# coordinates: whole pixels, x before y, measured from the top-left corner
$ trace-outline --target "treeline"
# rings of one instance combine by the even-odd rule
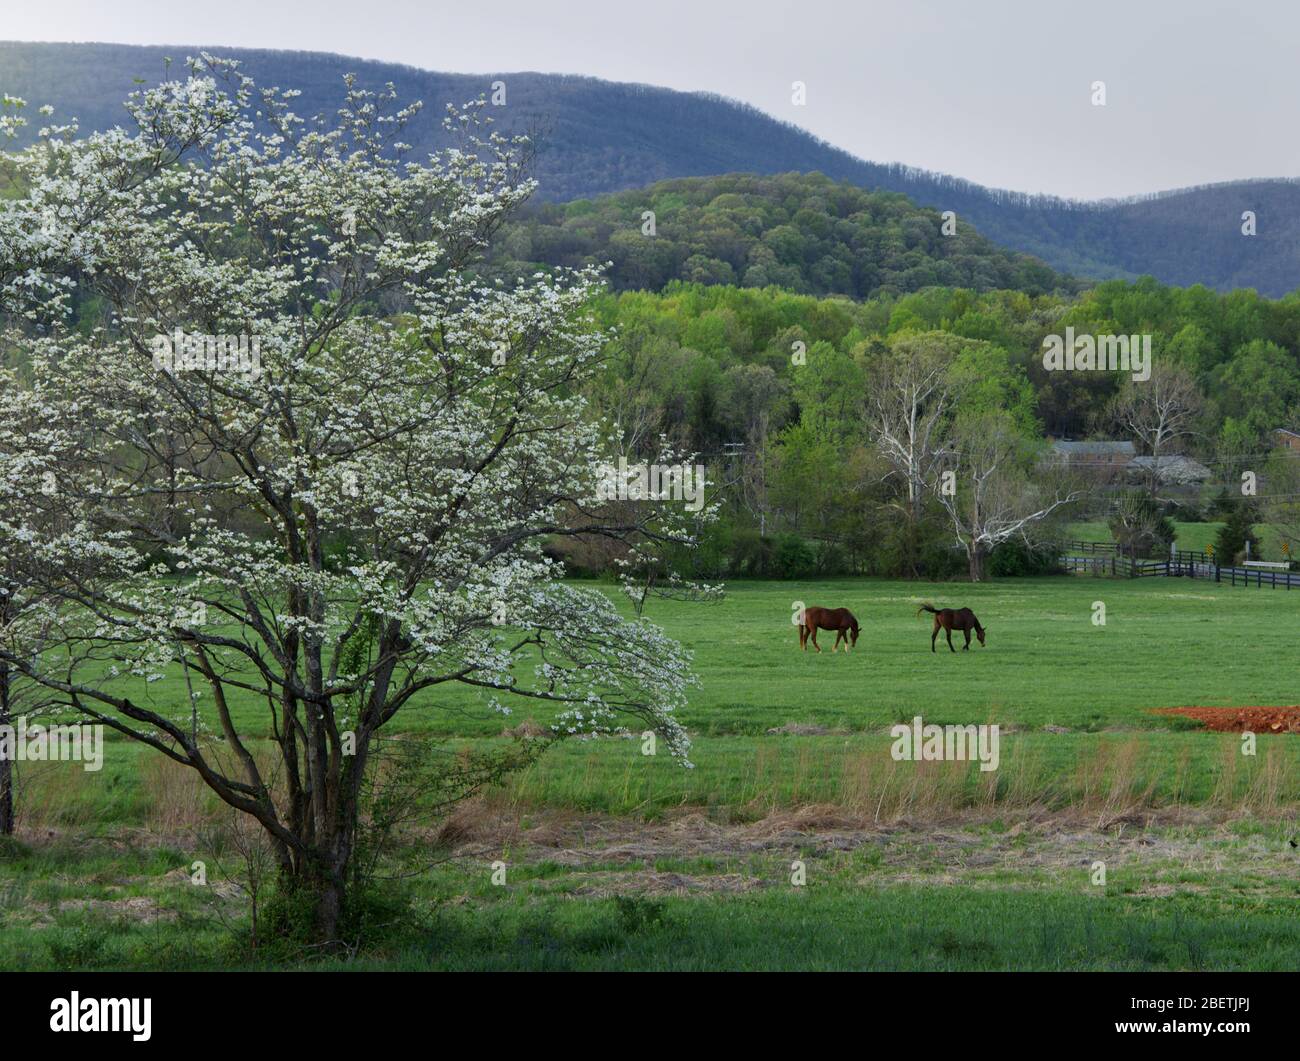
[[[869,402],[883,370],[905,357],[940,357],[951,404],[941,427],[972,416],[999,416],[1026,442],[1025,484],[1038,480],[1049,437],[1132,437],[1113,422],[1113,407],[1127,377],[1111,372],[1044,372],[1042,338],[1072,325],[1078,333],[1152,333],[1153,362],[1193,379],[1200,395],[1193,428],[1167,450],[1200,456],[1226,481],[1233,461],[1270,451],[1273,429],[1294,424],[1300,402],[1300,296],[1272,302],[1246,290],[1221,296],[1205,288],[1175,289],[1145,280],[1107,282],[1076,297],[946,288],[866,299],[819,298],[778,289],[672,283],[662,292],[611,292],[595,303],[600,323],[613,331],[606,371],[592,396],[598,410],[620,431],[627,450],[649,452],[660,435],[704,457],[715,483],[726,484],[723,518],[707,532],[704,550],[682,561],[711,577],[746,575],[795,576],[851,572],[942,577],[966,570],[951,514],[928,491],[903,519],[907,483],[883,452]],[[1051,557],[1016,537],[991,551],[988,573],[1044,570]],[[1033,525],[1030,542],[1061,535],[1060,520],[1085,518],[1084,508],[1074,504]]]
[[[657,366],[642,377],[642,386],[661,413],[660,428],[689,449],[707,450],[738,437],[740,406],[725,381],[765,367],[779,383],[768,404],[769,420],[778,428],[801,411],[796,381],[840,364],[848,387],[860,383],[847,369],[893,336],[907,332],[939,331],[999,348],[1032,386],[1032,412],[1042,433],[1066,438],[1113,437],[1105,412],[1125,376],[1108,372],[1047,372],[1042,365],[1043,339],[1072,326],[1078,334],[1152,334],[1153,360],[1188,370],[1201,390],[1206,408],[1187,451],[1211,456],[1219,446],[1265,447],[1274,428],[1295,427],[1300,411],[1300,294],[1273,301],[1248,290],[1219,294],[1201,286],[1178,290],[1145,278],[1136,282],[1108,281],[1074,298],[1002,290],[985,292],[939,287],[899,296],[877,296],[859,303],[837,298],[816,298],[773,288],[757,290],[672,282],[663,293],[626,292],[604,296],[597,306],[602,323],[617,330],[611,346],[611,365],[627,365],[630,360]],[[801,374],[791,358],[793,343],[805,342],[812,373]]]
[[[1024,354],[1039,396],[1039,411],[1049,432],[1078,436],[1104,429],[1102,414],[1105,399],[1115,390],[1119,380],[1107,373],[1092,381],[1086,373],[1045,373],[1041,364],[1041,335],[1073,326],[1078,334],[1152,334],[1153,361],[1185,370],[1194,379],[1204,398],[1204,411],[1186,447],[1208,458],[1256,452],[1271,445],[1270,434],[1276,428],[1296,428],[1300,413],[1300,292],[1273,301],[1245,288],[1221,294],[1198,285],[1187,288],[1167,287],[1148,277],[1134,282],[1108,281],[1087,292],[1043,328],[1031,330],[1027,337],[1035,344]]]
[[[506,276],[524,275],[540,267],[609,263],[609,281],[615,290],[657,290],[674,281],[759,288],[777,286],[797,293],[865,298],[918,291],[931,286],[963,287],[975,290],[1012,289],[1032,294],[1077,292],[1083,286],[1033,258],[998,247],[959,219],[944,219],[938,211],[919,207],[898,193],[872,192],[816,174],[786,174],[770,177],[734,174],[660,182],[645,189],[563,204],[538,204],[499,242],[495,265]]]

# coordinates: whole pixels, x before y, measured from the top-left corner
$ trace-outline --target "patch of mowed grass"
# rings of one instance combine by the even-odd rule
[[[805,895],[771,892],[758,895],[656,899],[655,918],[634,929],[612,899],[577,901],[564,895],[496,903],[486,908],[440,908],[432,931],[380,954],[369,950],[347,965],[329,961],[301,966],[312,969],[482,971],[677,971],[736,970],[1015,971],[1290,970],[1300,958],[1300,926],[1284,904],[1265,905],[1225,918],[1209,905],[1148,900],[1090,899],[1070,895],[985,891],[967,895],[947,889],[912,886],[861,890],[827,889]],[[220,932],[177,931],[173,926],[107,928],[87,923],[23,934],[0,945],[0,966],[9,969],[79,969],[192,970],[226,967],[227,945]]]
[[[743,583],[730,585],[726,600],[709,606],[656,601],[646,614],[694,651],[701,683],[684,718],[694,731],[756,734],[794,720],[850,730],[870,729],[920,714],[937,723],[999,721],[1024,725],[1169,727],[1168,720],[1148,714],[1151,707],[1295,703],[1297,696],[1291,676],[1280,663],[1290,651],[1290,628],[1300,616],[1300,592],[1232,587],[1188,580],[1062,577],[935,585],[857,580],[804,583]],[[790,617],[796,602],[851,608],[864,628],[852,654],[800,652]],[[940,607],[971,607],[988,630],[987,646],[949,652],[942,636],[930,653],[931,617],[916,618],[917,604],[925,599]],[[1093,624],[1095,602],[1105,604],[1105,626]],[[835,637],[822,634],[823,649],[830,649]]]
[[[212,964],[229,940],[229,930],[210,912],[210,894],[187,883],[193,855],[172,847],[118,840],[111,842],[48,836],[31,841],[8,839],[0,850],[0,967],[6,970],[53,969],[194,968]]]

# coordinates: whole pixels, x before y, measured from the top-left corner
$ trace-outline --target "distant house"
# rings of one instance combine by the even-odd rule
[[[1300,453],[1300,433],[1285,429],[1278,428],[1273,433],[1275,442],[1278,446],[1286,449],[1292,452]]]
[[[1146,456],[1134,458],[1127,466],[1128,473],[1134,477],[1148,476],[1154,470],[1159,483],[1176,486],[1198,484],[1209,480],[1212,476],[1210,469],[1191,458],[1179,455],[1170,455],[1156,458]]]
[[[1052,442],[1052,450],[1058,462],[1082,468],[1092,468],[1100,471],[1124,469],[1133,461],[1136,455],[1136,449],[1133,443],[1128,441],[1071,441],[1060,440]]]

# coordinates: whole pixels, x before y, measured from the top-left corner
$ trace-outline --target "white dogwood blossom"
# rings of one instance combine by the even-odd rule
[[[533,701],[554,707],[556,736],[619,729],[629,720],[658,731],[684,762],[689,742],[675,717],[689,686],[689,655],[648,622],[624,620],[604,594],[560,583],[561,569],[542,546],[562,536],[605,536],[638,548],[687,536],[665,511],[611,514],[597,495],[607,439],[587,414],[581,387],[600,362],[603,340],[585,308],[599,277],[593,271],[561,272],[509,284],[485,279],[477,266],[505,217],[534,190],[521,167],[529,145],[483,134],[479,103],[450,113],[461,146],[429,159],[406,160],[398,138],[415,111],[348,81],[337,121],[294,115],[291,93],[259,89],[229,61],[193,59],[188,77],[133,94],[128,107],[138,128],[88,135],[52,125],[16,162],[21,197],[0,203],[0,296],[12,366],[0,383],[0,550],[17,560],[49,630],[41,660],[0,645],[13,665],[82,712],[196,769],[226,802],[257,817],[275,840],[283,868],[338,890],[352,847],[360,782],[374,735],[400,712],[437,712],[448,684],[475,687],[494,702]],[[279,790],[270,783],[228,703],[234,696],[261,700],[279,752]],[[165,703],[140,691],[181,664],[195,685],[189,702]]]

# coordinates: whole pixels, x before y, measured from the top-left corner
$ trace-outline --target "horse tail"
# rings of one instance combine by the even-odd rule
[[[919,617],[923,611],[937,614],[937,610],[929,601],[921,604],[917,611],[917,617]]]

